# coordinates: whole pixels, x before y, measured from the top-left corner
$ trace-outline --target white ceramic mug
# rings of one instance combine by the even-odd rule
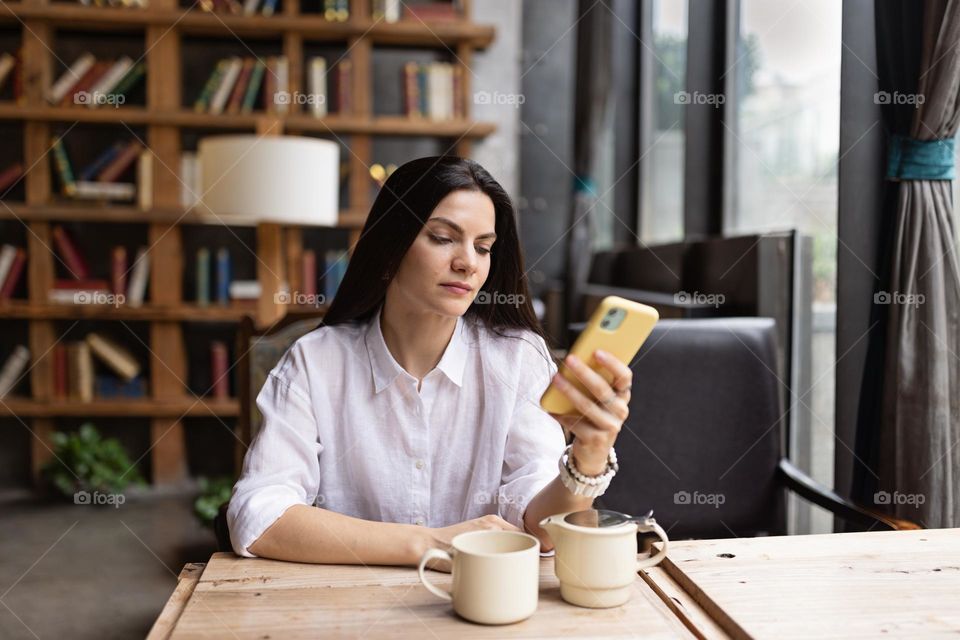
[[[435,548],[426,550],[420,562],[418,569],[420,579],[426,588],[439,597],[452,602],[455,612],[467,620],[484,624],[503,624],[521,621],[532,615],[537,608],[539,591],[539,540],[531,535],[515,531],[483,530],[459,534],[453,538],[451,552]],[[430,583],[425,575],[425,567],[429,560],[445,559],[452,563],[452,590],[447,592]]]

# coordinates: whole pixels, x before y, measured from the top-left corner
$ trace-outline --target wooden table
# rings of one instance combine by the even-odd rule
[[[641,573],[631,602],[615,609],[593,610],[571,606],[561,601],[551,558],[541,558],[541,588],[539,608],[532,618],[513,625],[489,627],[466,622],[420,585],[414,568],[298,564],[256,559],[242,559],[228,553],[215,553],[206,565],[186,565],[177,588],[152,629],[150,638],[211,638],[388,637],[419,638],[545,637],[764,638],[837,636],[860,637],[927,637],[960,633],[960,529],[674,542],[668,557],[660,566]],[[450,575],[431,572],[436,584],[449,586]]]

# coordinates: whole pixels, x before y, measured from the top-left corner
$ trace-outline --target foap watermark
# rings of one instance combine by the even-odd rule
[[[725,503],[725,495],[721,493],[702,493],[698,491],[689,492],[684,490],[674,493],[674,504],[679,505],[710,505],[716,508]]]
[[[916,508],[925,503],[925,495],[919,493],[913,494],[902,493],[898,491],[890,492],[880,490],[874,494],[874,503],[877,505],[909,505]]]
[[[474,299],[474,304],[490,304],[511,305],[515,307],[522,306],[526,301],[524,294],[508,294],[500,292],[480,291]]]
[[[725,303],[725,295],[720,293],[710,294],[704,293],[697,291],[691,292],[681,291],[674,294],[674,303],[680,305],[689,305],[693,304],[702,305],[710,305],[718,308]]]
[[[924,94],[903,93],[899,91],[888,92],[886,91],[879,91],[874,94],[874,103],[878,105],[911,105],[916,108],[925,103],[925,98]]]
[[[501,105],[518,107],[526,102],[524,94],[516,93],[504,93],[496,91],[492,92],[484,91],[477,91],[473,96],[475,105]]]
[[[925,295],[919,293],[915,294],[911,293],[905,294],[897,291],[891,292],[883,291],[879,291],[874,294],[874,303],[881,305],[897,304],[897,305],[918,307],[925,303]]]
[[[74,494],[74,503],[77,505],[110,505],[118,508],[125,503],[125,494],[103,493],[97,490],[90,492],[81,489]]]
[[[274,304],[289,305],[310,306],[319,307],[325,304],[325,294],[308,294],[297,291],[291,292],[285,291],[281,291],[274,294]]]
[[[479,492],[474,495],[474,502],[481,505],[496,504],[508,504],[523,505],[523,498],[520,496],[516,496],[508,494],[504,494],[483,492]]]
[[[73,300],[74,304],[111,305],[116,308],[125,304],[125,295],[110,293],[102,291],[79,291],[73,294]]]
[[[126,98],[123,94],[105,93],[98,91],[89,92],[87,91],[78,91],[73,96],[73,100],[75,104],[89,106],[109,106],[118,107],[125,104]]]
[[[675,93],[673,98],[674,104],[681,105],[710,105],[717,108],[725,103],[725,94],[704,93],[697,91],[692,92],[684,91],[679,91]]]
[[[316,105],[321,105],[326,103],[326,96],[322,94],[309,93],[298,91],[291,92],[287,91],[278,91],[274,93],[274,104],[280,106],[295,104],[311,106]]]

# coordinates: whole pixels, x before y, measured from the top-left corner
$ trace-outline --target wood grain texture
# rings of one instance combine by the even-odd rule
[[[148,634],[147,640],[166,640],[170,635],[192,594],[203,572],[205,563],[187,563],[178,577],[178,584]]]
[[[226,553],[213,554],[171,636],[177,639],[208,637],[262,638],[325,638],[348,637],[405,638],[467,638],[644,637],[661,638],[694,637],[640,579],[636,583],[636,592],[625,606],[604,610],[588,610],[563,603],[553,569],[553,558],[541,558],[540,598],[537,612],[528,620],[505,626],[485,626],[467,622],[455,615],[450,605],[433,596],[420,584],[415,569],[403,567],[374,567],[339,565],[312,565],[242,558]],[[450,586],[451,575],[431,572],[431,579],[442,587]]]
[[[935,637],[960,634],[960,529],[858,533],[742,539],[671,542],[669,555],[661,566],[725,631],[735,638],[836,637]],[[648,576],[659,583],[656,572]]]

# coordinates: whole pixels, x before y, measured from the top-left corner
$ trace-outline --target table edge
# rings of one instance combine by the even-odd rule
[[[147,636],[147,640],[165,640],[171,636],[202,575],[207,563],[186,563],[180,573],[177,585],[165,604]]]

